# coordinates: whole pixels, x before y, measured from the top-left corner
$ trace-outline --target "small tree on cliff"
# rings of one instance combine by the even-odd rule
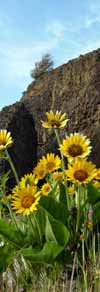
[[[35,67],[31,72],[31,77],[35,79],[35,80],[39,78],[44,74],[47,72],[51,71],[53,68],[53,63],[52,56],[50,54],[46,54],[42,57],[41,61],[35,63]]]

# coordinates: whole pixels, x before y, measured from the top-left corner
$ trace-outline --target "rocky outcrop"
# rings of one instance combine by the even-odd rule
[[[92,159],[96,162],[97,166],[100,166],[100,148],[98,144],[98,136],[96,133],[99,132],[100,116],[100,48],[98,50],[80,57],[69,62],[48,73],[35,82],[29,85],[26,91],[23,95],[21,101],[24,102],[25,107],[34,115],[34,119],[36,128],[38,135],[38,155],[42,154],[46,151],[52,148],[52,138],[51,133],[41,127],[41,120],[45,120],[45,112],[51,110],[60,110],[66,113],[69,119],[70,119],[67,126],[65,130],[67,133],[76,131],[81,132],[87,135],[92,141],[96,154],[92,154]],[[97,135],[97,141],[95,145],[94,138]],[[97,144],[98,146],[98,154],[97,151]]]
[[[36,162],[37,158],[37,136],[36,131],[34,125],[34,121],[32,116],[27,110],[23,104],[20,102],[8,107],[6,107],[1,111],[0,116],[0,128],[4,129],[5,128],[9,131],[10,131],[13,138],[14,142],[11,148],[8,149],[9,152],[13,161],[18,174],[19,178],[26,173],[31,171]],[[9,186],[15,184],[15,182],[12,173],[11,176],[11,180],[9,180]],[[8,164],[3,162],[3,166],[2,170],[4,171],[9,169],[9,168]]]

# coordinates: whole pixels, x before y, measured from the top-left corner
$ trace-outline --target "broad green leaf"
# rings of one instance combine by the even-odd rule
[[[20,230],[16,230],[15,226],[14,225],[9,223],[4,219],[0,219],[0,234],[4,236],[5,239],[9,241],[13,244],[20,247],[24,245],[25,244],[24,241],[23,234]]]
[[[45,217],[45,211],[40,205],[35,215],[36,217],[37,222],[39,225],[41,233],[41,235],[44,235],[45,231],[46,218]]]
[[[55,259],[61,252],[63,249],[64,248],[57,243],[53,241],[51,241],[46,243],[45,243],[42,249],[40,250],[34,249],[31,247],[27,248],[22,250],[22,253],[26,260],[27,259],[31,261],[31,262],[44,263],[52,263]]]
[[[100,202],[100,190],[96,189],[91,183],[89,184],[88,184],[87,188],[87,192],[89,203],[93,205],[97,202]]]
[[[41,206],[46,210],[56,219],[60,221],[65,225],[67,224],[68,214],[67,208],[63,203],[59,202],[54,198],[50,196],[44,197],[43,195],[40,200],[40,206]]]
[[[46,240],[49,241],[54,241],[60,245],[64,247],[67,243],[69,238],[69,232],[66,226],[61,222],[55,219],[49,214],[47,214],[46,217],[46,228],[45,232]]]
[[[60,254],[66,245],[68,241],[69,237],[69,232],[65,225],[59,221],[55,219],[45,210],[44,209],[46,222],[45,231],[45,237],[47,242],[45,242],[44,247],[43,245],[42,249],[38,249],[30,247],[28,248],[24,248],[22,251],[23,256],[33,262],[44,263],[49,263],[54,261],[56,257]]]
[[[56,242],[57,243],[56,235],[55,234],[49,219],[48,217],[50,216],[46,215],[46,223],[45,234],[46,240],[47,242],[52,241]]]

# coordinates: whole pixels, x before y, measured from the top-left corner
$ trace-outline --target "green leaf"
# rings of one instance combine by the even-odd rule
[[[89,203],[93,205],[97,202],[99,201],[100,203],[100,191],[97,189],[90,183],[91,184],[88,184],[87,188],[87,192]]]
[[[24,248],[22,251],[23,256],[27,259],[28,259],[32,262],[44,263],[50,263],[54,261],[57,256],[61,253],[67,244],[69,239],[69,232],[67,228],[64,224],[59,221],[55,219],[45,210],[44,209],[46,223],[45,230],[45,237],[47,242],[45,242],[44,246],[40,249],[38,249],[30,247],[28,248]]]
[[[56,237],[54,233],[54,231],[51,224],[49,219],[47,214],[46,219],[46,225],[45,232],[46,240],[47,242],[52,241],[56,242],[57,244],[57,240]]]
[[[9,264],[11,264],[13,257],[15,252],[13,248],[7,244],[5,245],[0,247],[0,271],[1,273],[5,271]]]
[[[66,188],[64,184],[60,181],[59,182],[59,188],[60,190],[59,201],[66,205],[66,209],[67,207],[67,197]]]
[[[44,235],[45,231],[46,220],[45,211],[40,205],[35,215],[36,217],[36,219],[39,225],[41,233],[41,235]]]
[[[5,151],[0,151],[0,160],[1,160],[5,159],[6,161],[6,158]]]
[[[50,214],[47,214],[46,217],[46,228],[45,232],[46,240],[49,241],[54,241],[60,245],[64,247],[67,243],[69,238],[69,232],[67,228],[64,224],[59,221],[54,219]]]
[[[65,225],[67,224],[68,214],[67,208],[63,203],[59,202],[54,198],[50,196],[44,197],[43,195],[40,200],[40,206],[41,206],[46,210],[56,219],[60,221]]]
[[[0,234],[4,236],[5,239],[9,241],[16,246],[22,247],[25,243],[24,242],[23,233],[19,230],[20,231],[16,230],[16,229],[14,225],[9,223],[4,219],[0,219]]]
[[[4,186],[5,186],[9,178],[9,176],[11,172],[10,170],[4,174],[0,177],[0,183]]]
[[[55,259],[61,252],[63,249],[64,248],[57,243],[53,241],[49,241],[51,242],[46,242],[41,250],[34,249],[31,247],[27,248],[22,250],[22,253],[26,260],[27,259],[31,261],[31,262],[42,263],[52,263]]]
[[[93,223],[94,225],[100,222],[100,202],[96,203],[93,207]]]

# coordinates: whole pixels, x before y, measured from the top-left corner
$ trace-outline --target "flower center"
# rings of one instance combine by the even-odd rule
[[[44,191],[47,192],[49,192],[50,189],[50,185],[45,185],[44,187]]]
[[[88,174],[85,170],[79,169],[81,170],[76,170],[74,174],[74,178],[79,181],[82,182],[88,178]]]
[[[51,120],[50,123],[51,126],[55,128],[59,128],[60,124],[61,124],[60,121],[55,120]]]
[[[24,208],[28,208],[35,202],[35,198],[33,196],[29,196],[27,195],[23,197],[21,201],[22,207]]]
[[[46,172],[44,169],[40,169],[37,174],[37,176],[41,178],[45,176]]]
[[[53,162],[48,162],[47,165],[47,169],[51,171],[55,168],[55,163]]]
[[[4,145],[6,145],[6,141],[2,140],[0,140],[0,145],[6,146]]]
[[[74,157],[81,155],[83,152],[83,150],[81,146],[80,145],[72,144],[73,145],[69,146],[68,151],[71,156]]]

